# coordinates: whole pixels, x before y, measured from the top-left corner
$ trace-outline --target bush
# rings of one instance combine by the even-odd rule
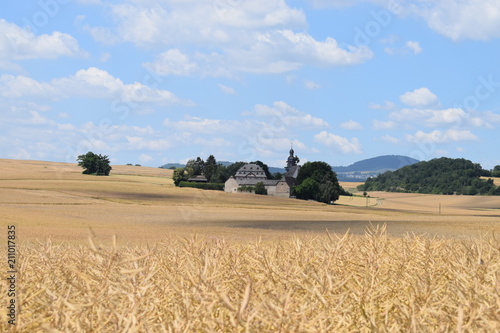
[[[224,189],[225,184],[221,183],[199,183],[193,182],[181,181],[178,186],[181,187],[186,187],[202,189],[207,190],[214,190],[223,191]]]
[[[268,193],[263,182],[258,182],[255,186],[255,194],[262,195],[267,195]]]

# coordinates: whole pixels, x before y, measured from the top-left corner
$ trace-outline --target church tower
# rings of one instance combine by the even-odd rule
[[[299,161],[301,160],[297,157],[299,156],[294,156],[293,143],[289,153],[290,154],[287,160],[287,167],[285,168],[288,172],[293,166],[297,166],[297,163],[301,162]]]

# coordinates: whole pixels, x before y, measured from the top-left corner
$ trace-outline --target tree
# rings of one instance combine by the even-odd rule
[[[496,165],[493,170],[491,174],[492,177],[500,177],[500,165]]]
[[[204,174],[208,182],[214,182],[215,179],[212,179],[216,171],[218,166],[215,157],[212,155],[210,155],[207,159],[204,165]]]
[[[255,186],[255,194],[262,195],[267,195],[267,190],[263,182],[257,182]]]
[[[281,180],[283,178],[283,174],[279,172],[274,173],[272,175],[272,179],[279,180]]]
[[[90,174],[99,176],[103,175],[107,177],[112,169],[109,159],[107,155],[94,154],[93,152],[89,152],[83,155],[79,155],[77,159],[78,165],[84,169],[83,174]]]
[[[190,168],[190,172],[189,176],[192,177],[192,176],[201,175],[205,170],[205,164],[204,160],[199,157],[198,156],[196,160],[189,160],[186,165],[186,168]]]
[[[175,186],[179,186],[180,182],[185,181],[187,181],[189,177],[189,174],[186,168],[176,168],[173,173],[173,179]]]
[[[311,199],[315,199],[316,196],[319,190],[319,186],[318,184],[314,179],[310,178],[306,178],[302,183],[295,187],[295,193],[297,198],[306,200]]]
[[[339,195],[347,193],[340,187],[335,171],[333,173],[331,166],[324,162],[306,162],[301,168],[297,177],[298,186],[295,187],[295,191],[297,198],[304,199],[312,199],[326,203],[330,203],[338,200]]]

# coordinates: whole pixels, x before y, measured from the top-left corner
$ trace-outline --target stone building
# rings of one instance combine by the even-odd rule
[[[267,190],[268,195],[272,196],[289,198],[289,197],[293,196],[292,187],[296,184],[296,180],[300,167],[297,163],[300,161],[298,157],[294,155],[293,147],[290,151],[290,156],[288,157],[286,171],[285,175],[279,180],[267,179],[264,170],[259,165],[251,163],[245,165],[238,170],[234,177],[230,177],[225,184],[225,192],[232,193],[237,193],[240,186],[255,186],[258,182],[262,182]]]

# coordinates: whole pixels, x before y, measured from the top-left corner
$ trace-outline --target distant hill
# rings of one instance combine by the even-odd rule
[[[389,171],[379,175],[377,177],[368,179],[364,185],[359,186],[359,189],[365,191],[378,191],[401,192],[434,194],[493,195],[500,195],[500,187],[495,185],[492,179],[484,180],[480,177],[487,176],[491,173],[483,169],[480,165],[464,159],[453,159],[445,157],[424,162],[421,162],[404,167],[393,172]]]
[[[374,177],[386,171],[393,171],[409,165],[415,164],[419,161],[410,157],[398,155],[385,155],[359,161],[351,165],[345,167],[341,166],[334,166],[333,169],[337,174],[338,179],[341,181],[364,181],[370,177]]]
[[[159,167],[160,168],[166,169],[170,169],[172,167],[178,168],[185,167],[185,164],[173,163],[168,163],[166,164],[165,164]]]

